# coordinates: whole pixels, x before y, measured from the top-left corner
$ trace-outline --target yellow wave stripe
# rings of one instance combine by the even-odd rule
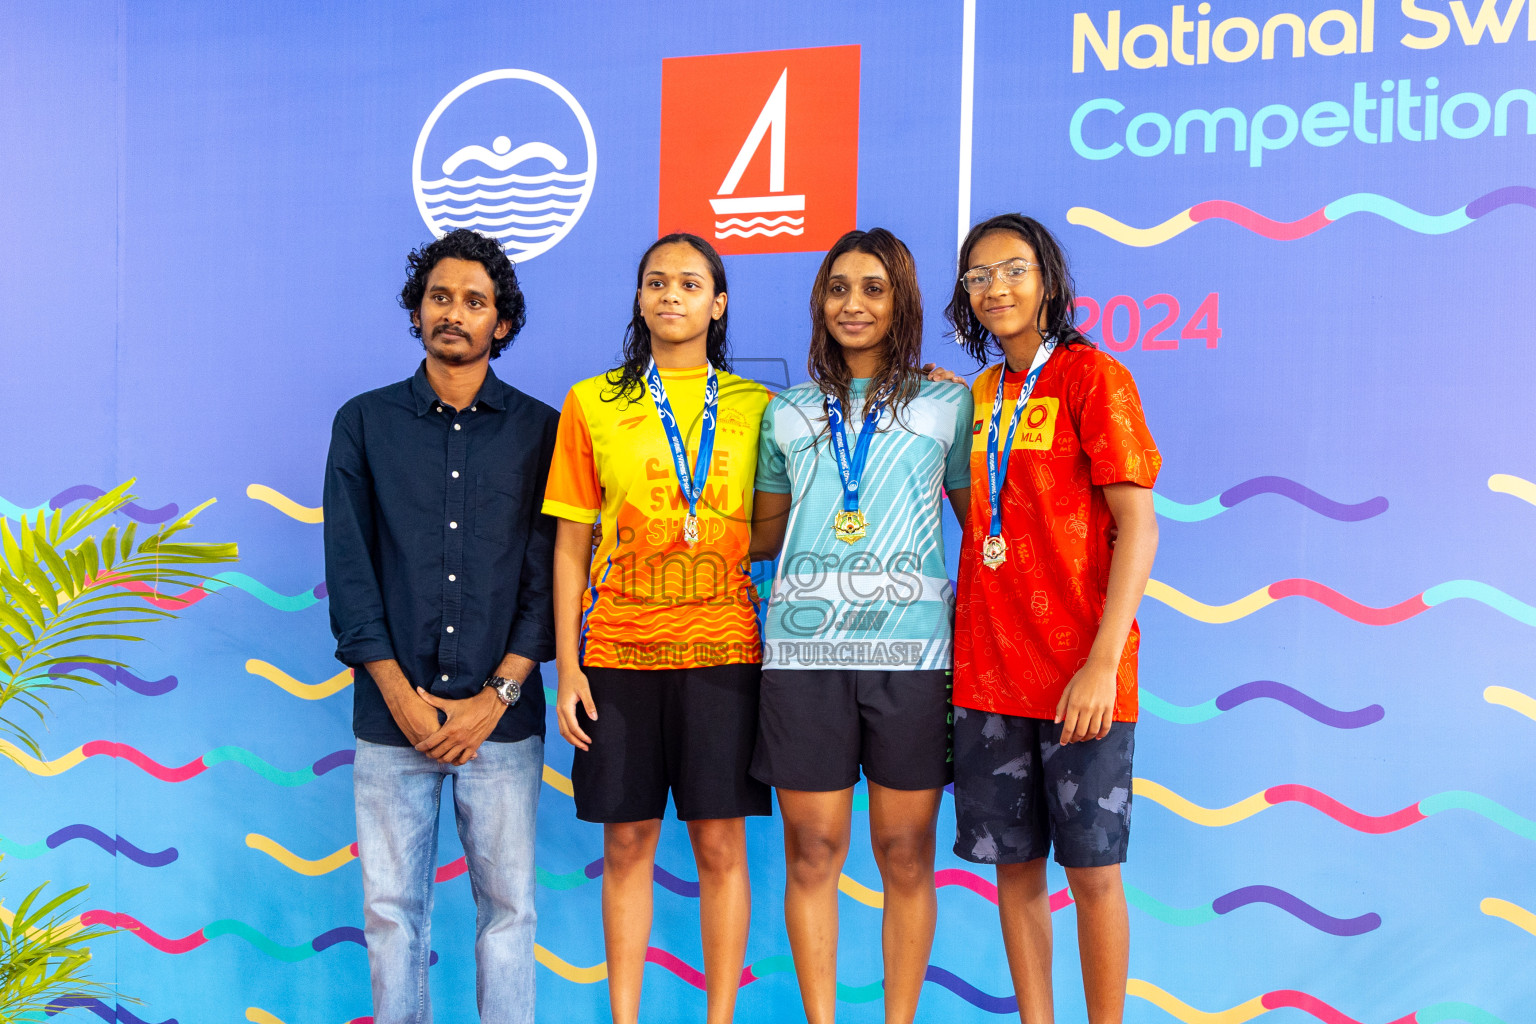
[[[65,923],[63,927],[54,933],[57,937],[65,937],[85,928],[79,916],[76,916]],[[9,929],[14,919],[14,912],[0,904],[0,921]],[[28,935],[35,935],[44,929],[34,927],[28,930]]]
[[[250,1007],[246,1009],[245,1019],[253,1024],[286,1024],[282,1020],[269,1012],[258,1007]]]
[[[1228,623],[1245,617],[1274,602],[1268,591],[1268,587],[1261,588],[1238,600],[1224,605],[1210,605],[1204,604],[1157,580],[1151,578],[1146,586],[1145,595],[1154,599],[1193,619],[1208,623]]]
[[[573,965],[565,961],[539,944],[535,944],[535,960],[564,979],[580,984],[590,984],[606,980],[607,976],[606,960],[585,968]]]
[[[1154,984],[1140,979],[1128,979],[1126,991],[1127,995],[1146,1000],[1186,1024],[1241,1024],[1268,1012],[1259,996],[1225,1010],[1212,1012],[1195,1009]]]
[[[884,909],[883,893],[865,886],[845,874],[841,874],[838,885],[839,891],[862,904],[878,909]]]
[[[570,779],[561,774],[550,766],[546,764],[543,768],[542,778],[544,783],[549,785],[556,790],[569,797],[574,797],[574,791]]]
[[[314,508],[303,506],[274,489],[263,484],[250,484],[245,491],[249,498],[267,503],[282,513],[300,522],[308,524],[320,524],[323,520],[323,509],[319,507]]]
[[[1536,937],[1536,913],[1508,901],[1492,897],[1481,900],[1480,909],[1484,914],[1503,919]]]
[[[244,666],[246,671],[267,680],[290,694],[305,700],[320,700],[331,696],[353,683],[352,669],[345,669],[320,683],[308,684],[301,682],[267,662],[257,659],[248,659]]]
[[[324,858],[310,860],[300,857],[268,837],[255,833],[246,835],[245,841],[247,846],[267,854],[290,870],[303,875],[314,877],[332,872],[355,859],[350,843]]]
[[[39,760],[8,740],[0,739],[0,754],[11,759],[32,774],[42,776],[52,776],[61,774],[77,766],[85,760],[82,746],[60,757],[50,761]]]
[[[1207,808],[1196,804],[1164,786],[1151,780],[1138,777],[1133,781],[1133,794],[1156,802],[1183,818],[1207,827],[1222,827],[1244,820],[1271,806],[1262,791],[1243,800],[1223,808]]]
[[[1507,707],[1528,718],[1536,721],[1536,698],[1513,689],[1501,686],[1488,686],[1483,693],[1484,699],[1490,703]]]
[[[1486,484],[1492,491],[1509,494],[1536,506],[1536,483],[1508,474],[1500,474],[1491,475]]]
[[[1151,228],[1134,228],[1094,209],[1082,207],[1071,207],[1067,213],[1068,222],[1075,225],[1087,227],[1123,244],[1138,247],[1147,247],[1161,244],[1191,228],[1195,225],[1190,215],[1190,210],[1186,210]]]

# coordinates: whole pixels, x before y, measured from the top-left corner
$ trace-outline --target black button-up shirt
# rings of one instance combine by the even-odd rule
[[[354,732],[361,740],[409,746],[363,663],[394,658],[410,682],[451,700],[474,696],[507,652],[535,661],[518,704],[506,711],[489,740],[509,742],[544,733],[545,701],[538,664],[554,657],[552,593],[555,521],[540,511],[559,413],[511,387],[489,372],[471,408],[457,411],[441,401],[430,386],[423,363],[411,379],[351,398],[335,417],[324,484],[324,533],[327,589],[338,660],[355,668]]]

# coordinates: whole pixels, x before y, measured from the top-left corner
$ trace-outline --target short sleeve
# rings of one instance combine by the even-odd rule
[[[594,523],[599,519],[602,505],[602,494],[595,461],[590,431],[579,399],[573,389],[567,396],[560,415],[542,510],[544,514],[579,523]]]
[[[779,494],[791,493],[791,486],[787,471],[785,455],[776,438],[774,424],[776,411],[784,405],[779,399],[773,399],[765,406],[762,416],[759,438],[758,456],[754,486],[757,490]]]
[[[1149,488],[1153,486],[1161,466],[1161,456],[1147,426],[1137,388],[1129,371],[1121,363],[1102,355],[1081,382],[1077,410],[1081,443],[1091,462],[1091,480],[1096,487],[1125,481]]]
[[[955,407],[954,435],[946,458],[945,487],[947,491],[963,489],[971,485],[970,460],[974,430],[974,402],[970,390],[965,388],[960,395]]]

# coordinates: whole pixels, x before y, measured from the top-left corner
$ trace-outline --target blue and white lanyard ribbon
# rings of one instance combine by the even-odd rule
[[[851,456],[845,430],[845,416],[839,399],[834,395],[827,395],[824,399],[832,445],[843,488],[843,507],[845,512],[856,512],[859,507],[859,484],[865,465],[870,445],[883,409],[884,402],[871,402],[865,413],[863,425]]]
[[[990,537],[1000,537],[1002,532],[1001,495],[1016,429],[1042,370],[1057,344],[1055,339],[1044,340],[1037,350],[1012,412],[1004,446],[999,452],[999,432],[1007,371],[1006,361],[1000,369],[997,388],[991,415],[987,441],[989,498],[991,511]]]
[[[715,368],[710,364],[708,371],[699,449],[695,467],[690,471],[686,446],[668,398],[658,367],[653,358],[647,372],[647,387],[660,416],[673,459],[675,472],[684,497],[688,501],[690,519],[696,521],[698,501],[703,494],[711,462],[715,436],[719,386]]]

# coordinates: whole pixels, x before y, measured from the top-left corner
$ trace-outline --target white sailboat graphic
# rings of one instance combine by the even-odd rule
[[[787,66],[780,76],[711,203],[717,218],[715,225],[715,238],[788,235],[803,235],[805,217],[792,215],[805,209],[805,195],[785,193],[785,144],[787,120]],[[769,141],[769,195],[736,197],[734,193],[747,168],[766,137]]]

